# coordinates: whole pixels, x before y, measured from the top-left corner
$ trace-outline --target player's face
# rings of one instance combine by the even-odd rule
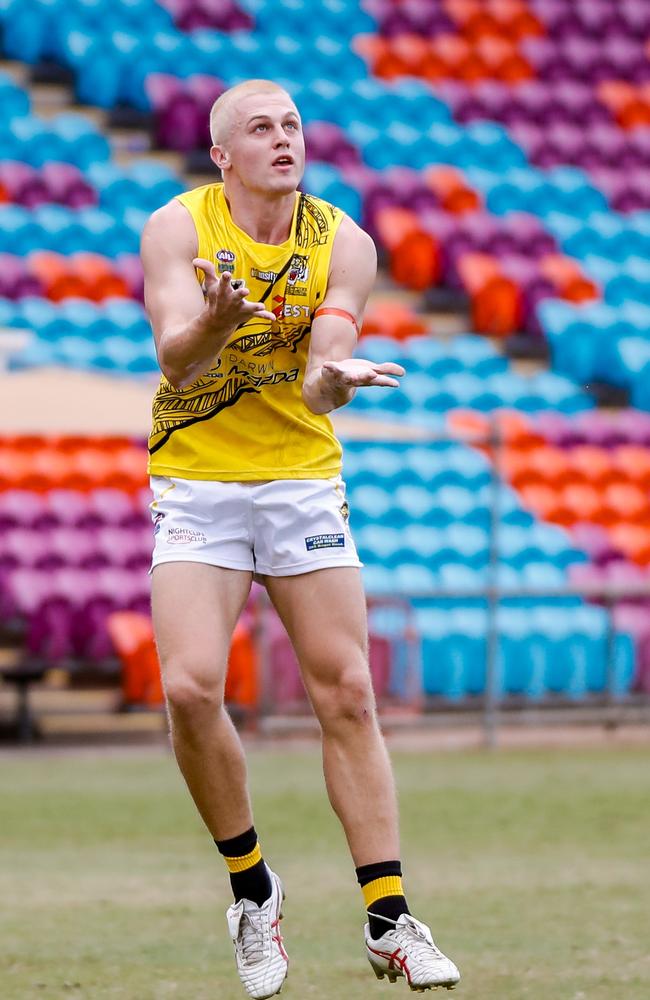
[[[226,155],[226,162],[220,164],[223,173],[232,169],[244,186],[257,191],[277,194],[290,193],[296,190],[304,172],[305,152],[301,122],[296,108],[288,95],[281,93],[268,93],[248,96],[240,101],[232,117],[230,136],[222,149],[222,156]]]

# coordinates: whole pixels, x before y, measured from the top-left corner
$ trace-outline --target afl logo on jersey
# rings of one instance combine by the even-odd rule
[[[231,271],[235,262],[235,253],[227,249],[220,249],[216,254],[216,259],[218,263],[218,272]]]

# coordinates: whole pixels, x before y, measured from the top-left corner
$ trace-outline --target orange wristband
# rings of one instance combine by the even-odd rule
[[[349,312],[343,309],[326,307],[319,307],[314,314],[314,319],[321,315],[334,315],[344,319],[351,323],[353,325],[358,336],[359,332],[358,325],[354,316]]]

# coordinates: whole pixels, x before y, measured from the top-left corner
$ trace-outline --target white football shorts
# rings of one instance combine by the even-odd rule
[[[150,506],[155,534],[152,568],[164,562],[193,561],[227,568],[250,571],[258,575],[289,576],[337,566],[361,566],[348,524],[348,507],[345,498],[345,485],[341,478],[255,482],[224,482],[182,479],[154,476],[150,479],[154,498]]]

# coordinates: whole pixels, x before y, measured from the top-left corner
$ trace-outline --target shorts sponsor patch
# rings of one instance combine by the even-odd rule
[[[345,547],[345,535],[342,533],[329,533],[305,537],[305,542],[307,551],[311,551],[324,548]]]
[[[167,537],[168,544],[190,544],[192,543],[207,544],[207,536],[202,532],[197,530],[172,526],[168,528]]]

